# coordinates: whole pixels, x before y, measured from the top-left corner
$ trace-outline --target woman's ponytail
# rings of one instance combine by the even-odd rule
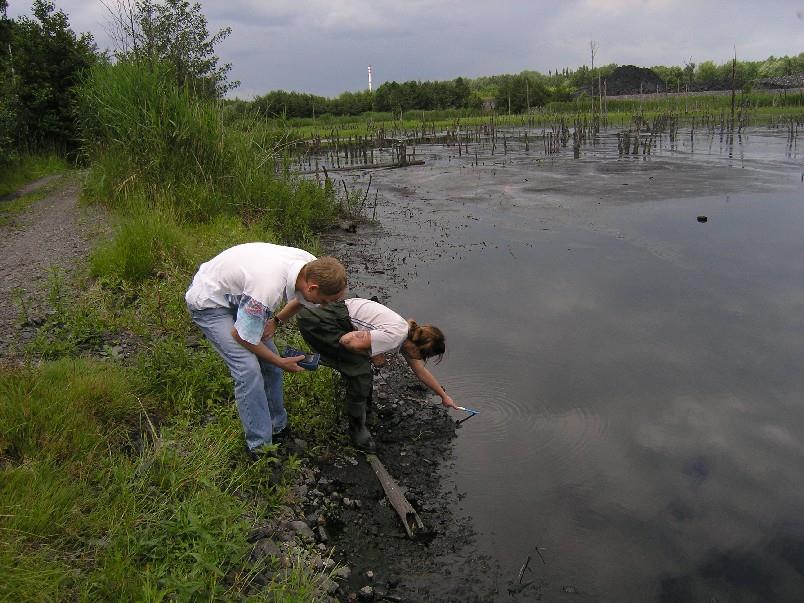
[[[416,321],[412,319],[408,319],[409,328],[408,337],[413,343],[417,343],[417,342],[421,337],[421,327],[419,327]]]
[[[414,344],[421,359],[425,360],[431,357],[438,356],[439,362],[445,351],[445,338],[442,332],[436,327],[432,325],[419,326],[415,320],[408,319],[409,328],[408,339]]]

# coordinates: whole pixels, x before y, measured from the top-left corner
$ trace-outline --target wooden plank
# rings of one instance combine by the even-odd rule
[[[381,484],[386,495],[390,503],[397,513],[402,521],[404,527],[409,538],[414,538],[417,530],[424,530],[424,525],[421,519],[402,493],[398,485],[375,454],[368,454],[367,458]]]

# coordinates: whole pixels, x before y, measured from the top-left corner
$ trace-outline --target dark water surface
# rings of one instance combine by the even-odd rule
[[[498,562],[498,600],[712,601],[804,601],[804,185],[800,184],[801,155],[780,136],[758,131],[725,148],[718,140],[631,160],[618,157],[610,139],[576,160],[524,154],[490,157],[480,167],[458,162],[447,148],[431,151],[427,167],[375,174],[390,231],[378,245],[391,261],[403,263],[408,285],[388,303],[404,315],[439,325],[448,336],[448,353],[443,363],[432,368],[458,403],[482,411],[459,429],[454,464],[444,472],[466,495],[462,502],[479,533],[477,549]],[[514,597],[505,592],[529,554],[532,559],[522,581],[534,583]]]

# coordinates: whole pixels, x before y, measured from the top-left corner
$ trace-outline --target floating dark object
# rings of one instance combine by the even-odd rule
[[[708,217],[704,215],[701,215],[697,217],[697,221],[700,223],[705,223],[708,221]]]

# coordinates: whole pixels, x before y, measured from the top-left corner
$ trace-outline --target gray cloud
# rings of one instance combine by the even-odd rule
[[[687,60],[725,62],[737,51],[738,59],[759,60],[771,55],[799,54],[804,48],[803,6],[800,0],[771,0],[760,4],[749,0],[696,2],[692,0],[549,0],[536,3],[522,0],[505,0],[494,3],[477,0],[409,0],[403,3],[389,0],[290,1],[234,0],[201,3],[212,31],[231,26],[233,34],[218,48],[222,61],[233,63],[232,77],[243,82],[235,94],[245,98],[274,89],[296,90],[329,96],[366,87],[368,63],[373,65],[375,86],[387,81],[451,79],[460,76],[473,77],[531,69],[543,71],[590,64],[589,40],[598,41],[596,64],[681,65]],[[106,33],[107,11],[98,0],[57,0],[55,4],[69,15],[72,27],[78,32],[91,31],[102,48],[111,45]],[[30,14],[30,3],[10,1],[9,15]]]

